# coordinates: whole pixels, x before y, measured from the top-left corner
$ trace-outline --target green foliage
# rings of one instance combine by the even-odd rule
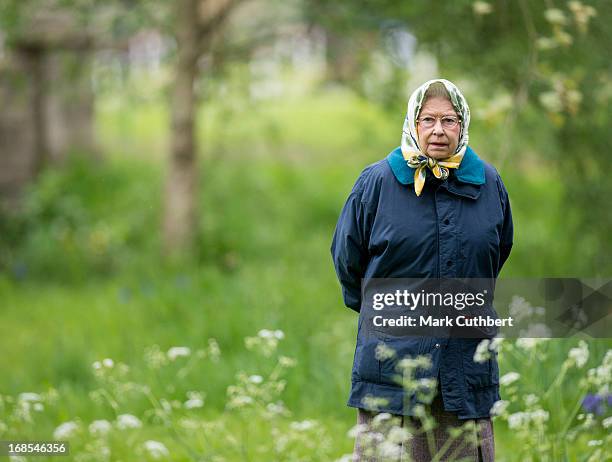
[[[45,171],[27,193],[22,209],[17,212],[5,211],[0,221],[3,225],[2,240],[1,267],[19,279],[32,277],[46,280],[83,281],[95,274],[109,274],[134,258],[135,254],[155,249],[158,238],[157,228],[159,204],[159,177],[155,170],[145,165],[133,165],[123,161],[121,169],[103,161],[92,163],[84,156],[75,156],[69,160],[65,166]]]

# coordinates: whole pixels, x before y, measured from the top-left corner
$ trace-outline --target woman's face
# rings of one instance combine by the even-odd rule
[[[430,128],[424,128],[417,123],[418,142],[422,152],[435,159],[442,159],[450,156],[454,154],[458,144],[461,126],[459,122],[453,129],[443,128],[440,119],[445,116],[451,116],[457,118],[458,116],[451,103],[448,99],[441,97],[432,97],[427,99],[419,114],[419,119],[428,116],[436,118],[434,126]]]

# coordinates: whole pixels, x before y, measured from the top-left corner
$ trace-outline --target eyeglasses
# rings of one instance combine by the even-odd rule
[[[427,129],[432,128],[436,124],[436,120],[440,120],[443,128],[448,129],[452,129],[456,127],[461,121],[458,117],[450,116],[435,117],[433,116],[424,116],[417,119],[417,122],[422,128]]]

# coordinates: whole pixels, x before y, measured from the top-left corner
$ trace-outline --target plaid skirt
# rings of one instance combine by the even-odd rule
[[[493,462],[495,452],[493,426],[491,419],[458,420],[456,414],[444,410],[441,396],[438,394],[428,408],[429,414],[434,421],[412,417],[379,413],[358,409],[355,445],[352,462],[429,462],[438,454],[438,461],[469,462]]]

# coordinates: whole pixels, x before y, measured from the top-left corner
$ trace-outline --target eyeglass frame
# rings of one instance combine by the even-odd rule
[[[457,116],[445,115],[443,116],[427,116],[425,117],[430,117],[434,119],[434,121],[432,125],[428,127],[423,125],[420,117],[417,118],[416,121],[417,124],[421,124],[422,127],[426,129],[432,128],[436,125],[436,121],[439,120],[443,129],[454,129],[457,125],[461,125],[462,121],[461,117]],[[443,118],[449,118],[456,119],[456,123],[451,127],[445,127],[442,121]]]

